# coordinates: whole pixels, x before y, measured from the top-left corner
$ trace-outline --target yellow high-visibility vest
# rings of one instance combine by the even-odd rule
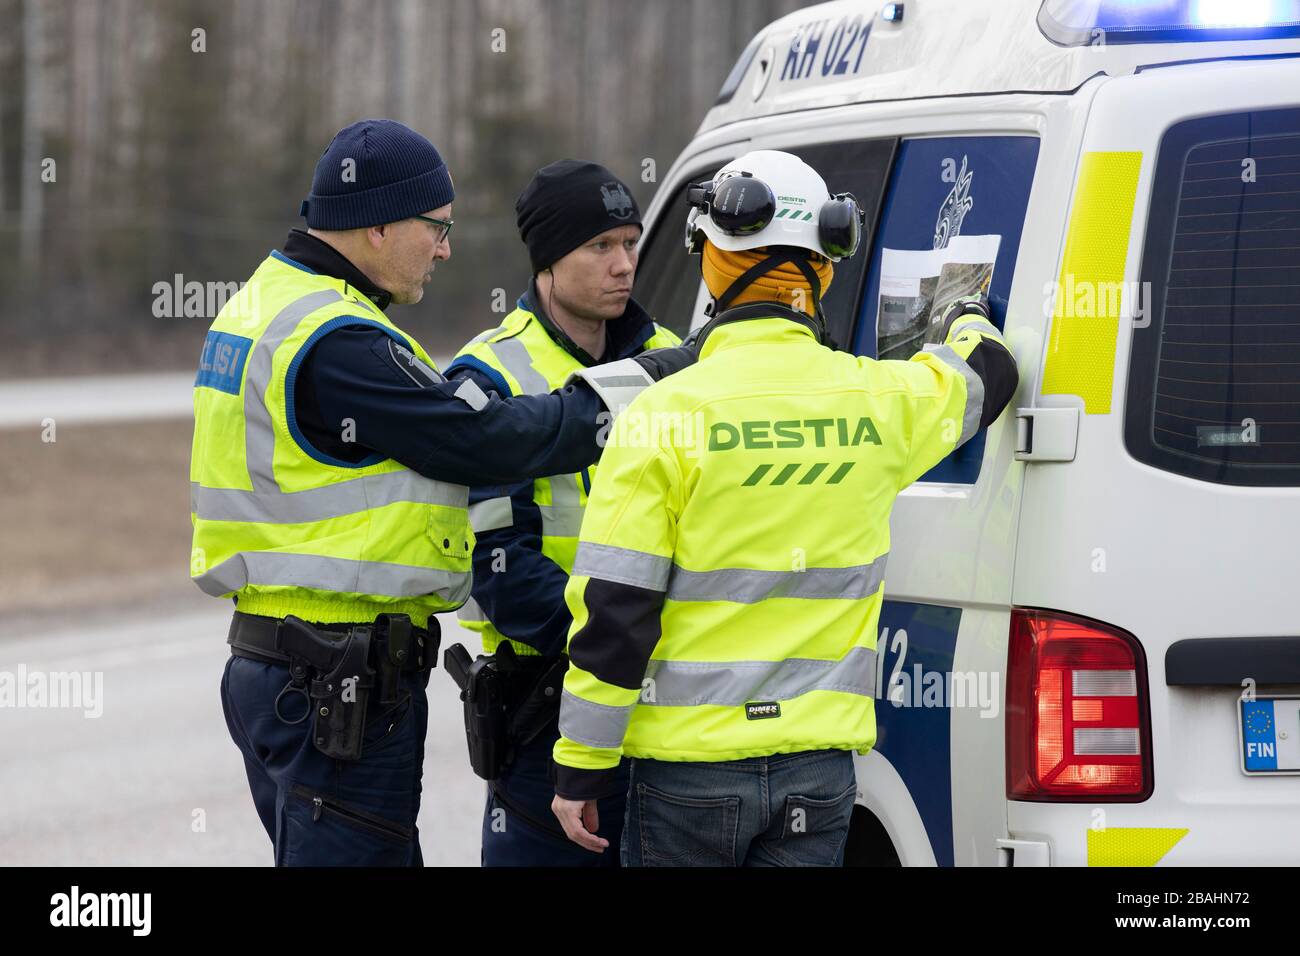
[[[317,623],[368,622],[380,613],[406,613],[421,627],[431,614],[458,608],[470,593],[473,538],[468,519],[468,488],[427,478],[392,459],[375,454],[356,464],[336,459],[313,447],[298,427],[293,408],[294,381],[302,360],[321,337],[339,326],[368,325],[382,331],[437,375],[429,355],[414,339],[397,329],[370,300],[344,281],[315,273],[274,252],[216,317],[206,339],[194,391],[195,425],[191,466],[191,510],[194,529],[190,576],[201,589],[214,596],[236,596],[241,612],[278,617],[292,614]]]
[[[494,372],[508,388],[510,395],[543,394],[563,386],[570,376],[586,367],[551,336],[537,316],[522,305],[507,315],[502,325],[471,340],[453,359],[452,366],[468,358]],[[578,535],[596,468],[592,466],[583,473],[545,477],[533,481],[533,499],[540,511],[542,522],[542,552],[567,573],[572,569],[578,542]],[[478,533],[512,526],[511,498],[502,496],[475,503],[470,509],[471,523]],[[493,654],[504,637],[472,598],[456,613],[463,626],[481,632],[484,654]],[[655,332],[642,345],[643,350],[680,345],[680,339],[670,330],[654,325]],[[519,641],[509,641],[518,655],[537,655],[537,650]]]

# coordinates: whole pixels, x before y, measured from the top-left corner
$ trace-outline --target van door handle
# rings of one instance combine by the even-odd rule
[[[1052,461],[1065,462],[1074,460],[1077,448],[1079,409],[1072,407],[1035,407],[1016,409],[1017,437],[1015,459],[1022,461],[1047,462]]]

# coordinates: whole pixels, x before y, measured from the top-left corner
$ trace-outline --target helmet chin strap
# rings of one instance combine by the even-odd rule
[[[810,323],[820,343],[827,343],[829,337],[826,328],[825,318],[821,308],[821,291],[820,280],[805,256],[791,247],[771,254],[745,271],[715,300],[706,307],[705,314],[713,318],[725,311],[740,294],[762,276],[786,263],[792,263],[798,268],[810,285],[814,307],[814,317]],[[701,272],[704,265],[701,258]]]

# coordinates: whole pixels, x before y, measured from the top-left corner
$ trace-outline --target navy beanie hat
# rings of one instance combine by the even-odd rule
[[[454,193],[451,177],[437,149],[427,138],[396,120],[366,118],[337,132],[316,166],[311,191],[299,210],[311,229],[345,230],[392,223],[436,209],[453,201]]]
[[[622,181],[607,168],[596,163],[565,159],[546,166],[537,172],[516,201],[517,224],[522,238],[528,250],[534,274],[543,270],[596,235],[619,226],[641,224],[640,211],[635,199]]]

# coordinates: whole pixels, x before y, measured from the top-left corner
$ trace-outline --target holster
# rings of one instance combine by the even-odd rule
[[[488,781],[495,781],[506,768],[508,751],[505,677],[498,659],[500,655],[480,656],[472,661],[464,645],[456,644],[446,650],[443,665],[460,689],[464,708],[465,731],[471,766],[475,774]]]
[[[514,747],[526,746],[558,716],[564,677],[569,663],[566,655],[561,654],[553,658],[547,658],[542,670],[515,705],[509,720],[508,735]]]
[[[318,750],[334,759],[353,760],[361,758],[368,704],[373,689],[378,685],[379,703],[384,709],[398,705],[402,700],[401,674],[406,671],[427,686],[429,671],[435,666],[440,634],[437,620],[431,617],[425,628],[415,628],[407,614],[380,614],[372,624],[329,628],[327,632],[289,614],[283,620],[236,614],[229,640],[234,654],[288,664],[291,679],[276,699],[275,714],[287,724],[300,723],[307,715],[289,721],[281,712],[281,700],[291,692],[303,694],[313,717],[313,741]]]
[[[279,631],[278,642],[280,649],[289,656],[291,679],[296,683],[305,683],[313,717],[313,743],[326,756],[341,760],[357,760],[361,756],[367,710],[371,689],[375,683],[375,669],[369,664],[372,634],[372,627],[353,627],[343,641],[331,641],[299,618],[288,615]],[[307,682],[308,668],[316,676]]]
[[[444,667],[460,687],[471,767],[477,775],[488,781],[496,781],[510,765],[518,748],[529,743],[554,720],[558,712],[563,677],[568,665],[567,657],[547,658],[518,657],[509,642],[501,642],[496,654],[472,660],[463,645],[454,645],[445,652]]]

